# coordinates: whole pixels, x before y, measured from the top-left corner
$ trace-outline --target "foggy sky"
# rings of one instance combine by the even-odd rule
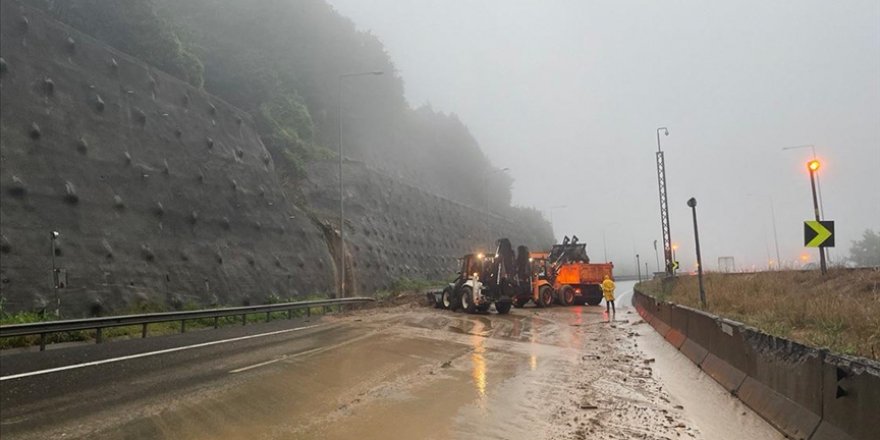
[[[775,209],[781,259],[787,263],[805,254],[817,262],[817,252],[803,248],[803,221],[812,217],[812,205],[805,163],[812,156],[808,148],[782,152],[783,147],[814,143],[824,167],[819,171],[826,219],[836,221],[837,247],[831,259],[846,256],[851,243],[867,228],[880,229],[880,2],[875,0],[834,2],[821,1],[637,2],[466,0],[329,0],[342,14],[380,38],[406,83],[406,97],[415,107],[429,102],[434,109],[459,114],[496,167],[510,167],[514,203],[544,209],[565,204],[552,212],[555,235],[578,234],[595,260],[603,260],[603,229],[606,237],[608,259],[631,270],[636,252],[655,270],[654,239],[662,252],[655,156],[657,127],[668,126],[670,135],[661,139],[667,162],[672,237],[684,268],[693,269],[695,260],[689,197],[697,197],[704,267],[715,270],[718,256],[734,256],[739,267],[765,268],[775,256],[770,200]]]

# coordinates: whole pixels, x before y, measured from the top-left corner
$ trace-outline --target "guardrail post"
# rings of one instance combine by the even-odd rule
[[[181,320],[180,332],[183,333],[187,332],[186,331],[186,327],[185,320]]]
[[[322,306],[322,314],[325,315],[326,315],[328,311],[327,310],[327,306]]]
[[[41,333],[40,336],[40,351],[45,351],[46,345],[46,333]]]
[[[287,318],[288,320],[292,319],[292,309],[288,309],[287,312]]]
[[[101,344],[103,341],[103,335],[102,328],[98,327],[100,328],[96,328],[96,342],[97,344]]]
[[[142,338],[146,338],[148,333],[148,324],[146,323],[145,322],[142,326]]]
[[[219,327],[219,317],[215,316],[214,319],[214,329],[220,328]]]
[[[306,312],[307,316],[307,317],[311,317],[311,307],[307,307],[306,309],[307,313]]]
[[[246,325],[247,317],[246,313],[245,315],[244,313],[242,316],[242,326]]]
[[[266,312],[266,322],[269,322],[271,319],[271,312]]]

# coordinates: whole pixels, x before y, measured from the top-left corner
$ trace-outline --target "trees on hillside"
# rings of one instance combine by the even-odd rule
[[[859,266],[868,267],[880,267],[880,234],[869,229],[864,232],[861,240],[853,241],[850,250],[850,257],[853,262]]]

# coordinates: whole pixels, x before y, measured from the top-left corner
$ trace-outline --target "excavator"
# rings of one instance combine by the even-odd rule
[[[488,312],[493,303],[498,314],[508,314],[513,304],[513,299],[531,288],[531,270],[528,248],[520,245],[515,252],[509,239],[502,238],[497,241],[495,254],[488,256],[481,254],[467,254],[460,259],[461,267],[454,281],[450,283],[440,292],[428,293],[429,302],[433,301],[436,307],[454,311],[463,310],[467,313]]]
[[[567,306],[577,304],[598,305],[602,299],[601,283],[605,275],[612,276],[613,263],[597,264],[591,263],[586,251],[586,243],[579,243],[577,235],[570,238],[566,236],[561,244],[553,245],[550,252],[535,252],[530,255],[531,268],[530,291],[522,291],[513,298],[513,306],[522,307],[532,300],[538,307],[548,307],[555,303]]]

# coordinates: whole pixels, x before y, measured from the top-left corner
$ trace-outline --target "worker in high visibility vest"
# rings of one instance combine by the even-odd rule
[[[601,286],[603,293],[604,298],[606,302],[606,313],[610,311],[612,314],[616,314],[615,306],[614,301],[614,296],[615,284],[608,275],[605,275]]]

